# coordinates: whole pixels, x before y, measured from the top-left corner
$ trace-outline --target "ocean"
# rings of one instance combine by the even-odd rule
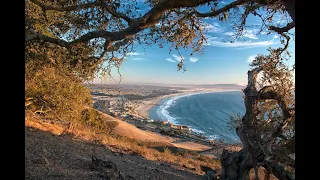
[[[149,118],[157,120],[167,120],[171,123],[177,125],[187,125],[196,133],[202,133],[209,139],[220,140],[226,143],[235,144],[240,143],[240,138],[236,135],[235,130],[230,130],[227,125],[231,115],[236,114],[244,115],[245,111],[245,107],[243,97],[243,93],[240,91],[228,91],[224,92],[216,92],[192,94],[181,95],[163,99],[158,105],[153,107],[149,112]]]

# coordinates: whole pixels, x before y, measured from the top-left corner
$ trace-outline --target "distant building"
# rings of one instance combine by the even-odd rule
[[[177,125],[171,124],[169,124],[169,127],[173,129],[179,129]]]
[[[187,126],[183,125],[182,127],[181,125],[181,130],[192,131],[190,130],[192,129]]]
[[[169,123],[169,122],[170,121],[166,120],[161,122],[163,123],[161,124],[165,125]]]
[[[152,119],[146,119],[147,122],[154,122],[154,120]]]

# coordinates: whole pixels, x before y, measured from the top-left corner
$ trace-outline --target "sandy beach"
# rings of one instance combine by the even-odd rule
[[[144,103],[139,105],[135,110],[139,115],[145,118],[149,118],[149,112],[152,108],[153,107],[159,104],[163,99],[184,94],[187,94],[185,93],[175,93],[177,94],[173,94],[161,96],[147,100],[143,101]]]
[[[108,119],[119,122],[119,125],[111,133],[126,137],[140,141],[156,142],[160,142],[172,146],[179,148],[196,151],[205,151],[209,150],[213,147],[211,145],[197,141],[192,140],[192,138],[187,138],[183,140],[179,138],[175,137],[171,137],[162,135],[158,133],[147,130],[143,130],[136,127],[136,125],[125,122],[116,118],[110,116],[106,114],[102,114],[108,117]],[[179,96],[187,94],[209,93],[214,92],[218,92],[235,91],[232,89],[220,89],[214,88],[210,89],[206,88],[204,89],[191,89],[183,90],[178,93],[170,94],[144,100],[139,105],[135,110],[138,115],[145,118],[149,118],[149,112],[152,108],[160,103],[163,99],[168,98],[175,96]],[[217,155],[213,156],[217,158]]]
[[[176,96],[187,94],[204,93],[216,92],[220,92],[233,91],[233,89],[227,89],[229,90],[223,89],[219,89],[215,88],[209,89],[205,88],[207,89],[199,89],[185,90],[179,93],[172,94],[161,96],[143,101],[135,110],[139,115],[145,118],[149,118],[149,112],[152,108],[160,103],[163,99],[171,97]]]

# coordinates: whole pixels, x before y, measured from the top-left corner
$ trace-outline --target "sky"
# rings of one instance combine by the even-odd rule
[[[221,22],[214,18],[208,18],[203,20],[205,23],[204,27],[207,42],[203,47],[203,53],[195,53],[190,57],[191,50],[179,51],[185,60],[184,63],[186,71],[177,71],[177,65],[180,61],[180,57],[177,51],[173,51],[169,53],[170,44],[160,49],[158,45],[144,46],[136,46],[133,52],[127,56],[120,68],[121,78],[121,83],[139,83],[184,84],[236,84],[245,85],[247,81],[247,72],[250,68],[249,64],[257,54],[261,54],[268,55],[268,47],[281,47],[279,35],[272,33],[268,35],[264,32],[259,35],[255,35],[259,27],[251,27],[247,29],[244,35],[244,41],[240,40],[233,43],[224,40],[232,35],[232,30],[227,26],[226,22]],[[100,79],[95,79],[92,83],[118,83],[120,79],[115,68],[112,72],[114,80],[104,81]],[[295,49],[295,42],[292,40],[288,49],[292,56],[287,63],[290,65],[294,65]],[[249,16],[247,20],[248,25],[254,24],[259,26],[262,22],[254,16]],[[148,7],[142,4],[142,0],[137,0],[140,4],[140,9],[139,13],[144,13],[148,11]],[[205,7],[201,7],[197,10],[204,12],[209,11]],[[222,5],[231,2],[229,1],[223,1]],[[286,23],[285,20],[279,19],[279,22]]]

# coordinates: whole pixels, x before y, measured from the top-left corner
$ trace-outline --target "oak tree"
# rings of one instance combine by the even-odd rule
[[[147,44],[158,44],[160,49],[165,44],[171,44],[171,50],[180,52],[181,49],[192,49],[191,57],[194,52],[203,52],[206,41],[203,19],[208,18],[215,18],[228,24],[234,30],[232,42],[242,37],[248,25],[247,20],[250,15],[258,17],[261,21],[258,34],[262,32],[273,32],[279,34],[282,46],[276,49],[269,49],[270,55],[258,55],[252,63],[252,68],[248,73],[248,86],[244,89],[246,113],[236,131],[243,144],[243,149],[239,152],[230,153],[226,151],[222,154],[221,160],[223,171],[221,175],[221,179],[248,179],[249,170],[261,166],[280,179],[294,179],[294,146],[295,142],[294,119],[294,84],[292,78],[293,70],[286,66],[285,58],[290,40],[294,35],[292,31],[295,27],[295,0],[235,0],[228,3],[218,0],[145,0],[144,4],[149,7],[147,12],[140,14],[137,0],[128,1],[121,0],[25,0],[25,33],[26,55],[26,79],[34,77],[34,72],[46,66],[54,67],[58,71],[81,82],[92,79],[97,72],[110,73],[111,66],[120,67],[124,57],[138,45]],[[278,23],[276,15],[286,18],[285,23]],[[178,64],[178,69],[184,69],[183,57]],[[201,6],[206,6],[208,10],[204,12],[197,10]],[[261,78],[257,79],[259,73]]]

